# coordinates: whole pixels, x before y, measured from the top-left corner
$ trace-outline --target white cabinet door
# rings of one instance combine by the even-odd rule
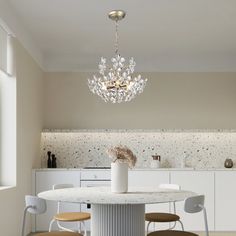
[[[207,210],[208,218],[209,229],[214,231],[214,172],[210,171],[171,171],[171,183],[180,185],[182,190],[187,190],[195,192],[198,194],[205,194],[205,205]],[[184,202],[176,203],[177,209],[177,214],[179,214],[186,230],[195,231],[204,231],[204,220],[202,212],[194,214],[189,214],[184,212],[183,208],[184,206]],[[179,224],[178,227],[180,229]]]
[[[35,174],[35,186],[36,184],[35,193],[36,195],[42,191],[51,190],[53,185],[56,184],[68,183],[78,187],[80,186],[80,172],[78,171],[62,171],[58,170],[54,171],[53,170],[51,171],[36,171]],[[35,217],[35,230],[38,231],[48,230],[50,221],[56,213],[57,209],[57,203],[52,201],[47,201],[47,212],[44,214]],[[61,203],[61,207],[62,211],[80,211],[80,204]],[[77,227],[78,226],[74,223],[65,223],[67,224],[62,225],[73,229]],[[54,228],[52,229],[58,229],[54,223]]]
[[[236,229],[236,216],[235,218],[236,206],[235,202],[236,200],[236,183],[235,185],[236,177],[236,172],[234,171],[216,171],[215,174],[215,221],[216,231],[235,231]]]
[[[81,181],[81,187],[99,187],[110,186],[111,184],[111,182],[107,180],[99,181],[101,180],[97,181],[87,181],[83,180],[85,181]],[[81,210],[82,212],[86,212],[91,213],[91,204],[81,204]],[[88,220],[86,221],[85,222],[85,226],[88,231],[90,231],[91,222],[92,221]],[[96,173],[95,170],[94,173]]]
[[[169,183],[169,172],[167,171],[161,171],[155,170],[157,171],[149,170],[145,171],[137,170],[138,171],[132,170],[134,171],[129,171],[129,187],[157,187],[161,184],[165,183]],[[146,207],[146,212],[169,212],[169,204],[167,203],[163,203],[161,204],[147,204]],[[154,224],[150,226],[150,231],[165,229],[169,227],[169,224]]]

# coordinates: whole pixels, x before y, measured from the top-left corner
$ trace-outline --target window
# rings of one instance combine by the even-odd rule
[[[1,26],[0,28],[0,68],[1,72],[7,73],[7,54],[8,42],[7,44],[8,38],[8,34]]]
[[[12,69],[13,67],[13,39],[5,29],[0,25],[0,186],[16,186],[16,80]]]

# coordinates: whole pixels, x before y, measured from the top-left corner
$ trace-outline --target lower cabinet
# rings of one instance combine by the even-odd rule
[[[171,179],[171,183],[180,185],[182,190],[189,190],[201,195],[201,194],[205,195],[205,206],[207,210],[208,222],[209,230],[214,232],[214,204],[215,206],[214,197],[214,172],[210,171],[171,171],[170,174]],[[184,202],[176,203],[177,214],[180,215],[182,221],[184,225],[185,230],[194,231],[204,231],[205,229],[203,214],[203,212],[195,213],[196,214],[191,214],[184,212]],[[177,225],[177,228],[181,230],[180,225]]]
[[[140,171],[136,170],[138,171],[129,171],[129,187],[157,187],[161,184],[164,184],[169,183],[169,172],[167,171],[156,171],[150,170],[144,171]],[[169,212],[169,206],[168,202],[163,204],[152,204],[146,205],[146,212]],[[169,226],[169,224],[163,223],[161,224],[151,224],[149,230],[152,231],[160,229],[167,229]]]
[[[236,172],[234,171],[229,170],[227,171],[217,171],[215,174],[215,202],[216,200],[215,208],[215,230],[218,231],[236,231],[236,219],[235,215],[236,209]]]
[[[33,174],[35,178],[35,195],[43,191],[51,190],[53,185],[56,184],[72,184],[77,187],[80,186],[80,172],[78,171],[67,171],[57,170],[53,171],[37,171],[33,173]],[[57,203],[52,201],[47,201],[47,212],[41,215],[37,215],[33,220],[33,231],[47,231],[49,228],[49,224],[55,214],[56,214],[57,210]],[[62,203],[61,206],[62,211],[80,211],[80,204],[64,203]],[[78,228],[78,225],[74,223],[67,223],[62,226],[68,227],[73,229]],[[56,225],[56,223],[54,223],[54,225],[53,229],[58,229]]]
[[[135,170],[129,171],[129,187],[157,187],[161,184],[166,183],[171,183],[180,185],[183,190],[185,189],[201,194],[205,194],[205,204],[207,211],[209,230],[212,231],[236,231],[236,222],[234,214],[236,210],[236,186],[234,182],[236,179],[236,171],[232,170],[206,171],[182,170],[163,170]],[[84,186],[88,186],[89,182],[84,183],[84,180],[80,181],[80,170],[35,170],[33,175],[34,179],[34,184],[33,191],[36,195],[40,192],[52,189],[53,184],[66,183],[74,184],[74,186],[81,186],[82,182]],[[183,211],[184,203],[182,202],[176,203],[177,209],[177,214],[179,214],[186,230],[193,231],[204,231],[204,225],[203,214],[202,212],[195,214],[188,214]],[[47,204],[47,211],[46,213],[33,218],[32,225],[32,230],[37,231],[48,230],[50,221],[56,213],[57,209],[57,203],[48,201]],[[171,204],[151,204],[146,206],[146,212],[171,212]],[[64,211],[80,211],[81,207],[80,204],[74,204],[64,203],[62,209]],[[168,228],[169,224],[155,224],[150,226],[150,231]],[[73,229],[77,228],[77,224],[66,224],[66,226]],[[105,185],[110,184],[107,182],[101,183]],[[82,203],[82,210],[86,210]],[[53,229],[57,229],[56,224]],[[177,223],[177,228],[180,228]]]

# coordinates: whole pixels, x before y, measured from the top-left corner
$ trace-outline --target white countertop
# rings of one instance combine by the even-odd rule
[[[181,190],[171,190],[156,188],[129,188],[129,192],[120,194],[115,193],[111,193],[110,187],[83,187],[81,188],[69,188],[65,189],[51,190],[44,192],[39,193],[38,196],[44,199],[49,200],[67,202],[80,203],[103,204],[149,204],[169,202],[176,201],[181,201],[188,197],[196,195],[195,193],[189,191]]]
[[[151,168],[139,168],[129,169],[129,171],[236,171],[236,168],[209,168],[203,169],[197,168],[193,168],[189,167],[191,168],[155,168],[157,169]],[[67,171],[65,170],[72,171],[108,171],[111,169],[95,169],[77,168],[37,168],[32,170],[37,171]]]

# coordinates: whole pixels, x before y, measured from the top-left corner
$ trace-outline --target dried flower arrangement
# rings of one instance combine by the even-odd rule
[[[137,159],[137,158],[131,150],[126,146],[120,146],[122,145],[118,146],[108,149],[107,152],[109,156],[109,157],[113,159],[113,162],[115,162],[117,161],[121,163],[127,163],[130,168],[133,168],[135,166]]]

